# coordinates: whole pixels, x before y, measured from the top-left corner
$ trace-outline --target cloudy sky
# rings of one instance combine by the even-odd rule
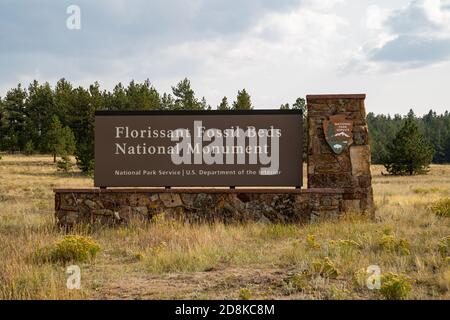
[[[450,1],[446,0],[276,0],[149,0],[57,0],[0,0],[0,96],[4,96],[7,90],[20,82],[26,85],[33,79],[54,83],[62,76],[77,85],[86,85],[98,80],[103,88],[110,89],[118,82],[128,83],[132,79],[143,82],[147,77],[158,90],[169,92],[171,87],[184,77],[189,77],[198,96],[205,96],[209,104],[216,106],[225,95],[234,100],[238,88],[247,88],[256,108],[278,108],[281,103],[293,102],[297,97],[315,93],[367,93],[367,110],[377,113],[406,113],[411,107],[420,115],[432,108],[440,113],[450,109]],[[81,11],[81,29],[73,30],[66,28],[69,5],[77,5]]]

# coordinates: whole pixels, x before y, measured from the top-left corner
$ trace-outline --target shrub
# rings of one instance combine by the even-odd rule
[[[314,261],[312,265],[314,272],[324,277],[331,278],[336,278],[340,275],[340,271],[336,268],[333,262],[329,257],[325,257],[324,259]]]
[[[393,235],[385,234],[385,236],[384,234],[379,242],[379,247],[384,250],[397,253],[404,255],[409,255],[410,253],[409,244],[407,240],[402,238],[398,239]]]
[[[252,296],[251,291],[247,288],[240,288],[239,293],[239,299],[244,300],[250,300]]]
[[[411,282],[410,278],[405,275],[401,274],[400,275],[392,273],[387,273],[381,276],[381,287],[380,291],[384,298],[388,300],[399,300],[407,298],[411,290]]]
[[[72,261],[83,262],[94,259],[100,249],[100,246],[94,242],[94,241],[87,237],[75,235],[69,235],[64,237],[64,239],[56,243],[55,247],[51,249],[50,253],[50,257],[52,261],[57,262],[67,262]]]
[[[444,199],[443,199],[434,204],[431,208],[431,210],[436,216],[441,217],[450,217],[450,198],[446,198]]]
[[[310,275],[306,272],[301,272],[303,273],[298,273],[293,276],[290,282],[291,288],[292,286],[295,290],[300,291],[307,290],[311,288],[310,283],[309,285]]]
[[[68,156],[63,156],[62,159],[57,162],[57,169],[61,171],[68,172],[73,166],[73,164]]]
[[[449,236],[442,238],[438,243],[438,250],[442,257],[446,257],[446,256],[450,255],[450,236]]]
[[[353,277],[353,282],[355,286],[361,287],[365,287],[368,275],[368,274],[365,268],[361,268],[354,272]]]
[[[386,154],[383,155],[382,161],[389,174],[396,175],[402,175],[407,174],[411,175],[416,174],[426,173],[433,158],[434,152],[432,145],[428,142],[420,131],[415,119],[408,117],[401,128],[397,133],[394,139],[386,146]]]
[[[397,244],[396,251],[402,254],[406,255],[410,255],[410,253],[409,242],[405,239],[398,239]]]
[[[319,249],[321,248],[320,244],[316,242],[315,237],[314,235],[307,235],[306,240],[306,242],[307,246],[313,249]]]

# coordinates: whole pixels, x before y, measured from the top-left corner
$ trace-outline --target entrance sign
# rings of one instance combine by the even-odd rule
[[[98,111],[95,115],[95,167],[94,184],[99,187],[208,186],[294,186],[298,187],[302,185],[302,116],[299,110],[250,110],[245,111]]]
[[[323,127],[325,135],[325,139],[335,153],[338,154],[342,153],[345,149],[353,143],[353,122],[346,119],[345,115],[334,115],[329,117],[329,120],[323,120]]]

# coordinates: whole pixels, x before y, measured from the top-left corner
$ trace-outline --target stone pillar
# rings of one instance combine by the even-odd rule
[[[347,94],[345,95],[307,95],[308,121],[308,188],[341,188],[345,190],[342,211],[352,211],[365,212],[372,216],[374,215],[373,194],[371,183],[370,160],[370,149],[368,141],[368,132],[364,102],[365,94]],[[338,145],[335,152],[326,139],[324,129],[324,121],[328,121],[330,116],[339,116],[352,124],[351,137],[353,141],[347,146],[341,149]],[[337,151],[341,151],[338,155]]]

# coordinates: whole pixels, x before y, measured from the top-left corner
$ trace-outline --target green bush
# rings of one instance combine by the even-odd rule
[[[379,242],[379,247],[384,250],[386,251],[393,252],[404,255],[410,255],[410,251],[409,244],[407,240],[402,238],[396,238],[394,235],[386,234],[385,235],[384,234]]]
[[[426,173],[433,158],[435,151],[433,147],[424,136],[418,127],[416,119],[412,117],[408,117],[391,142],[386,145],[386,152],[382,157],[382,161],[389,174],[396,175],[409,175]]]
[[[312,265],[314,272],[324,277],[329,278],[336,278],[340,275],[340,271],[335,266],[333,262],[329,257],[325,257],[324,259],[314,261]]]
[[[353,284],[358,287],[366,287],[367,277],[368,279],[368,274],[366,268],[360,268],[354,272],[352,280],[353,280]]]
[[[54,247],[50,251],[50,259],[55,262],[85,262],[91,260],[95,258],[101,247],[91,239],[87,237],[76,235],[69,235],[64,237],[64,239],[56,243]]]
[[[411,282],[410,278],[405,275],[401,274],[400,275],[392,273],[387,273],[381,276],[381,287],[380,291],[384,298],[388,300],[399,300],[407,298],[411,290]]]
[[[450,198],[446,198],[444,199],[443,199],[434,204],[431,208],[431,210],[436,216],[441,217],[450,217]]]
[[[306,272],[300,272],[302,273],[298,273],[293,276],[290,283],[292,287],[299,291],[307,290],[311,289],[310,283],[310,279],[311,275]]]
[[[70,171],[73,166],[73,164],[68,156],[63,156],[57,163],[57,169],[60,171],[66,172]]]
[[[314,235],[309,234],[306,238],[306,243],[309,248],[316,249],[320,249],[321,247],[319,243],[317,243]]]
[[[251,291],[247,288],[240,288],[239,293],[239,299],[244,300],[250,300],[252,296]]]

